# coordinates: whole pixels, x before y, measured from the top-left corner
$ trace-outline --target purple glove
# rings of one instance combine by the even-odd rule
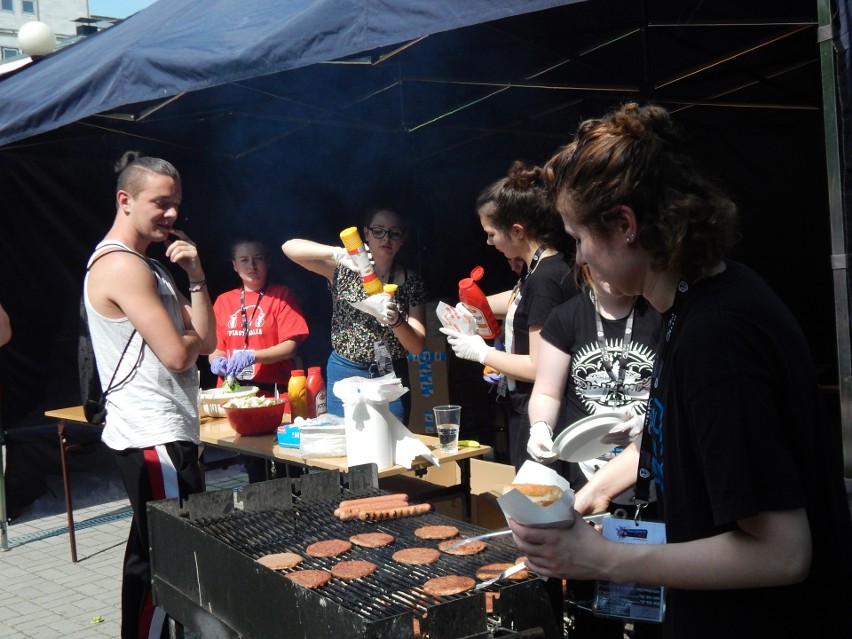
[[[210,365],[210,369],[213,374],[223,377],[227,375],[227,366],[228,362],[226,358],[222,356],[218,356],[213,359]]]
[[[246,351],[238,351],[232,355],[227,364],[227,375],[236,378],[238,374],[248,367],[255,363],[255,358],[254,351],[248,350]]]

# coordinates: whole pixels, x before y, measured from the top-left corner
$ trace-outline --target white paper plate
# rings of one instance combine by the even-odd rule
[[[561,460],[572,462],[579,462],[594,459],[613,449],[612,443],[601,443],[600,439],[609,433],[613,427],[625,421],[621,413],[608,412],[595,414],[576,421],[560,433],[554,441],[553,450]]]

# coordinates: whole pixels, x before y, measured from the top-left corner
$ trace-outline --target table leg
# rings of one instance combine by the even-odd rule
[[[5,487],[5,481],[3,457],[4,434],[0,429],[0,551],[8,551],[8,530],[7,511]]]
[[[57,429],[58,433],[62,475],[64,488],[66,509],[72,562],[77,564],[77,555],[75,531],[71,493],[71,488],[67,460],[67,450],[66,439],[64,434],[65,426],[64,420],[59,420]]]
[[[470,521],[471,515],[471,488],[470,481],[471,477],[470,470],[470,458],[465,458],[458,461],[460,472],[460,481],[462,504],[462,511],[465,521]]]

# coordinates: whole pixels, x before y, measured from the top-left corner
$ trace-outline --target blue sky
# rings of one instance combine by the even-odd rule
[[[156,0],[89,0],[89,11],[90,15],[97,15],[118,18],[125,18],[142,9],[152,4]]]

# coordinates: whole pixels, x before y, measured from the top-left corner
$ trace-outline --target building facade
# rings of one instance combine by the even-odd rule
[[[115,20],[109,18],[89,17],[89,0],[0,0],[0,60],[7,60],[21,56],[18,40],[18,31],[24,24],[36,20],[49,25],[54,31],[59,48],[81,36],[113,24]]]

